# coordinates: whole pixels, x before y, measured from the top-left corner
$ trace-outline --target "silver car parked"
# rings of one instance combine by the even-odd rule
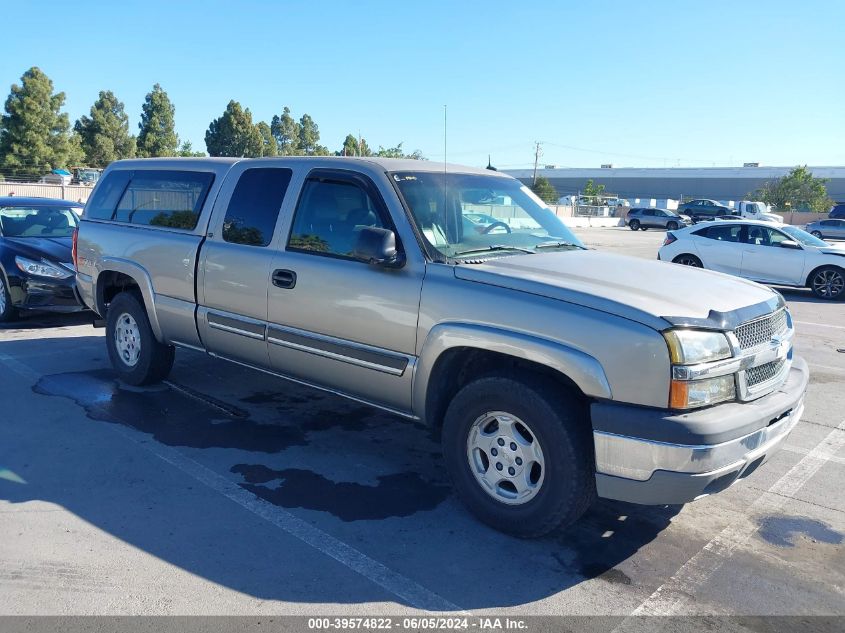
[[[815,236],[821,239],[845,239],[845,219],[825,219],[806,224],[805,230]]]
[[[674,211],[650,207],[652,208],[632,208],[627,215],[627,223],[631,230],[646,230],[649,228],[661,228],[669,230],[676,230],[684,226],[689,226],[692,222],[689,216],[677,214]]]

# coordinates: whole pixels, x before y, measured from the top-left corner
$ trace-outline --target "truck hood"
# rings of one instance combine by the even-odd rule
[[[591,250],[511,256],[492,259],[480,264],[462,264],[455,267],[455,277],[469,281],[487,284],[561,300],[621,316],[661,330],[673,325],[687,325],[730,329],[741,322],[770,312],[784,301],[779,295],[766,287],[740,278],[696,268]]]

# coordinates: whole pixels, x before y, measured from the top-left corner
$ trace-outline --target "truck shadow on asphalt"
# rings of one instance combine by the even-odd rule
[[[660,535],[680,507],[645,507],[599,500],[577,524],[539,540],[523,541],[500,534],[475,521],[455,499],[443,473],[439,448],[425,428],[389,414],[189,352],[183,352],[168,384],[139,389],[119,384],[111,370],[80,357],[73,371],[44,373],[22,398],[51,398],[52,411],[68,413],[3,422],[14,443],[0,448],[0,498],[15,503],[39,500],[60,505],[92,525],[153,556],[203,578],[260,599],[321,603],[353,603],[385,600],[383,590],[368,582],[358,582],[354,591],[337,589],[332,577],[304,584],[289,578],[297,559],[326,561],[324,555],[303,545],[291,552],[291,539],[283,532],[140,449],[142,444],[169,446],[285,513],[293,514],[465,609],[491,609],[535,602],[589,580],[616,585],[637,584],[626,561]],[[92,424],[126,426],[141,437],[135,445]],[[27,340],[30,351],[66,339]],[[102,345],[102,337],[79,337],[78,346]],[[638,567],[651,560],[657,570],[663,563],[640,555]],[[115,447],[130,456],[113,463]],[[14,340],[5,345],[5,353],[14,356]],[[82,410],[88,419],[71,413]]]
[[[63,328],[72,326],[87,325],[91,324],[93,319],[93,313],[88,311],[67,314],[44,312],[26,312],[18,316],[14,321],[0,322],[0,333],[5,331],[12,332],[23,332],[29,330],[37,330],[51,328]]]

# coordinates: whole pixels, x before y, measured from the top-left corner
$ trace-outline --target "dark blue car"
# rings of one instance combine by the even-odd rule
[[[41,310],[59,312],[74,312],[84,309],[75,289],[75,269],[72,260],[72,235],[77,226],[82,207],[79,203],[59,199],[15,197],[0,197],[0,322],[14,320],[20,310]]]

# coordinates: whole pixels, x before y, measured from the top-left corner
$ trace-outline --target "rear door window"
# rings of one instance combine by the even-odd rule
[[[213,173],[170,170],[117,170],[110,173],[100,185],[86,208],[85,214],[88,219],[108,220],[139,225],[164,227],[191,231],[196,227],[200,213],[214,178]]]
[[[252,168],[244,171],[238,181],[227,209],[222,231],[223,239],[228,242],[264,247],[270,243],[283,200],[292,176],[292,170],[280,168]]]
[[[732,242],[739,242],[741,239],[742,225],[717,225],[715,226],[710,226],[701,231],[697,231],[695,234],[700,236],[719,241]]]

